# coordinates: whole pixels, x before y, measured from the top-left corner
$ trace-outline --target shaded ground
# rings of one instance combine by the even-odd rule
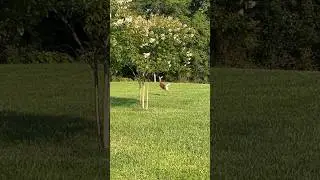
[[[130,107],[137,104],[139,101],[136,99],[131,98],[115,97],[111,96],[113,97],[110,97],[111,106],[114,107],[118,106],[121,107]]]
[[[80,135],[92,135],[94,130],[94,122],[75,117],[61,116],[43,115],[13,112],[9,111],[0,111],[0,135],[1,141],[11,142],[18,141],[53,141],[57,142]]]
[[[320,72],[279,71],[254,70],[234,69],[224,69],[214,68],[211,73],[214,78],[211,101],[212,105],[211,109],[213,148],[213,173],[214,179],[320,179],[320,95]]]

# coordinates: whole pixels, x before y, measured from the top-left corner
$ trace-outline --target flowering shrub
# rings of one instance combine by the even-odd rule
[[[180,71],[181,69],[188,70],[190,64],[193,59],[192,46],[198,35],[195,29],[173,18],[155,14],[153,14],[149,17],[142,16],[130,9],[130,4],[131,0],[113,0],[111,6],[111,23],[112,35],[111,40],[112,62],[119,65],[129,64],[135,66],[138,73],[137,77],[144,78],[148,73],[175,71]]]

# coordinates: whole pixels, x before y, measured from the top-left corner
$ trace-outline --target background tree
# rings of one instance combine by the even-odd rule
[[[114,50],[111,52],[120,52],[118,58],[122,63],[120,64],[134,65],[137,79],[138,79],[140,91],[140,99],[144,109],[144,96],[145,82],[148,76],[153,73],[176,71],[180,72],[190,70],[189,65],[193,55],[192,51],[192,47],[197,36],[196,31],[192,28],[176,19],[164,16],[151,14],[148,18],[140,15],[132,10],[129,11],[130,5],[129,3],[120,3],[114,6],[118,8],[113,13],[113,22],[112,20],[113,29],[112,33],[115,32],[113,36],[113,42],[112,46]]]
[[[214,31],[211,35],[215,41],[215,55],[219,66],[230,67],[242,67],[280,69],[313,70],[319,70],[320,66],[319,58],[320,50],[320,36],[319,1],[315,0],[298,1],[294,0],[286,1],[273,0],[269,1],[234,0],[230,1],[215,0],[212,5]],[[1,1],[0,22],[0,63],[49,63],[80,62],[84,60],[80,55],[92,46],[89,35],[85,28],[87,20],[90,15],[89,10],[95,2],[84,0],[60,1],[55,0],[45,1],[29,1],[14,0],[10,1]],[[189,66],[191,70],[185,71],[179,71],[171,70],[165,73],[166,80],[173,81],[184,81],[207,82],[208,73],[209,21],[209,0],[166,0],[148,1],[136,0],[131,2],[131,8],[136,14],[148,19],[155,13],[161,16],[170,16],[189,26],[194,27],[199,35],[192,48],[194,60]],[[134,78],[137,68],[133,63],[122,66],[118,55],[123,56],[118,50],[125,51],[119,48],[113,50],[111,62],[113,79],[120,77],[127,77]],[[122,34],[119,28],[114,34]]]
[[[64,1],[53,0],[45,1],[28,1],[14,0],[12,1],[1,1],[0,34],[1,48],[1,63],[49,63],[60,62],[65,59],[63,62],[67,61],[82,60],[87,63],[92,70],[94,79],[96,96],[96,116],[99,136],[101,147],[107,144],[102,142],[101,123],[99,112],[99,97],[98,90],[99,86],[98,73],[98,64],[104,62],[105,76],[104,86],[106,92],[104,97],[105,111],[104,118],[109,119],[109,83],[110,77],[108,73],[109,69],[109,38],[108,34],[109,24],[109,5],[108,1],[97,0],[93,1],[80,0]],[[64,47],[70,47],[71,51],[65,51],[65,48],[61,48],[64,43]],[[58,42],[54,39],[66,39],[68,40]],[[54,45],[60,46],[57,48],[53,48]],[[108,130],[108,123],[106,127]]]

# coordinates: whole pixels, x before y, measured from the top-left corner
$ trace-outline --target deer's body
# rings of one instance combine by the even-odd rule
[[[160,82],[159,86],[163,89],[167,91],[168,91],[168,85],[169,87],[170,83],[165,84],[162,80],[161,77],[162,79],[162,75],[160,78],[159,76],[159,82]]]

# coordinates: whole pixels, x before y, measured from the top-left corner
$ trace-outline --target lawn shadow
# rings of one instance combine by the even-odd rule
[[[137,104],[138,102],[138,100],[136,99],[130,98],[114,97],[110,97],[111,105],[111,106],[116,107],[114,106],[127,107],[132,107],[132,106]]]
[[[9,111],[0,110],[0,140],[5,142],[26,141],[53,141],[58,142],[75,137],[82,135],[87,135],[92,136],[94,133],[94,121],[87,120],[77,117],[61,116],[47,115],[43,115],[24,113],[20,113]]]
[[[159,96],[161,95],[158,93],[150,93],[150,95],[154,95]]]

